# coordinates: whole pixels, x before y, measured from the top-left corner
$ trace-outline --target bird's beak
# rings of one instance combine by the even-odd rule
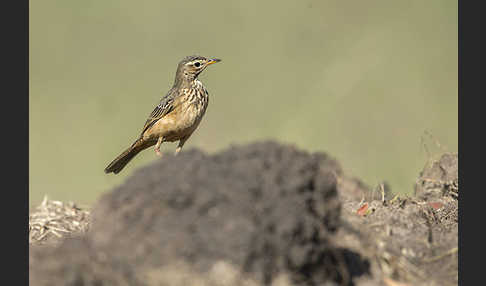
[[[208,60],[209,61],[205,64],[208,66],[210,65],[221,61],[221,59],[217,59],[216,58]]]

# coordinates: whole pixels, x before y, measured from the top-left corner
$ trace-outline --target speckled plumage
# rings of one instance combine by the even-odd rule
[[[184,144],[198,126],[207,109],[209,98],[209,94],[203,85],[197,78],[200,73],[209,65],[221,61],[218,59],[209,59],[199,56],[189,56],[182,59],[178,65],[173,86],[151,113],[145,123],[139,138],[126,150],[108,165],[105,169],[105,173],[112,172],[116,174],[122,170],[127,163],[141,151],[151,146],[155,145],[155,153],[160,156],[160,147],[161,143],[179,141],[175,154],[181,151]]]

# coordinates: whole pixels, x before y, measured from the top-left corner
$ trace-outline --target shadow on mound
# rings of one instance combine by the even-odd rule
[[[310,154],[292,147],[271,142],[266,142],[231,148],[218,154],[209,156],[197,150],[189,150],[176,157],[168,155],[150,165],[140,169],[121,186],[102,197],[93,210],[91,230],[82,238],[67,240],[57,248],[32,248],[30,260],[30,285],[266,285],[321,285],[326,281],[352,286],[353,277],[369,273],[369,263],[358,254],[347,249],[334,247],[331,239],[339,226],[341,205],[337,195],[335,175],[341,173],[338,163],[322,153]],[[228,280],[223,276],[232,271],[214,271],[222,263],[235,271],[237,278]],[[180,270],[187,279],[179,283],[174,274]],[[195,276],[205,282],[194,282]]]

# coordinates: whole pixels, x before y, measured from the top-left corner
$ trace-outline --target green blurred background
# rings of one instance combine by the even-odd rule
[[[198,147],[210,153],[226,148],[231,145],[272,138],[312,151],[324,151],[339,160],[346,172],[362,179],[372,187],[386,179],[395,193],[409,193],[418,174],[429,157],[423,147],[424,141],[431,156],[446,151],[457,152],[458,140],[458,56],[458,14],[457,1],[446,0],[368,1],[315,0],[175,1],[43,0],[30,2],[29,190],[31,206],[38,204],[46,194],[51,199],[91,204],[103,193],[120,184],[136,169],[157,158],[152,149],[142,152],[118,175],[106,175],[103,171],[107,164],[136,139],[149,113],[171,86],[178,61],[191,54],[222,58],[223,62],[208,68],[200,77],[210,92],[210,104],[204,120],[184,148]],[[166,152],[174,152],[177,143],[168,143],[162,149]]]

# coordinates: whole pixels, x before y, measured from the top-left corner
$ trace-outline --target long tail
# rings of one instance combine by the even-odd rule
[[[127,164],[130,160],[134,158],[139,152],[153,145],[152,142],[143,141],[142,139],[138,139],[127,149],[116,158],[105,168],[104,172],[109,173],[113,172],[115,174],[119,173]]]

